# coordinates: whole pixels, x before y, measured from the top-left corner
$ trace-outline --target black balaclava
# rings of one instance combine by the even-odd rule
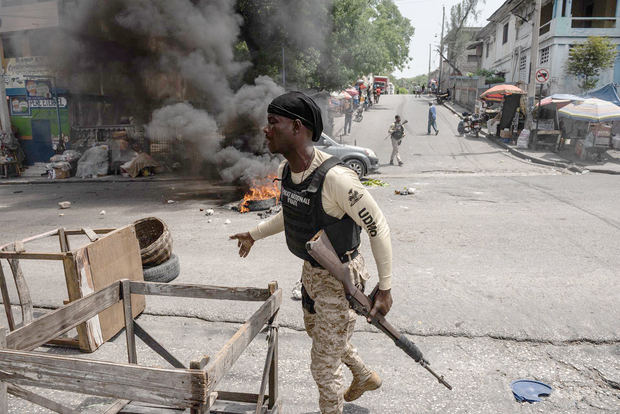
[[[301,123],[313,132],[312,139],[314,142],[318,141],[323,130],[322,118],[320,109],[313,99],[301,92],[295,91],[291,91],[277,97],[268,105],[268,113],[283,116],[292,119],[300,119]]]

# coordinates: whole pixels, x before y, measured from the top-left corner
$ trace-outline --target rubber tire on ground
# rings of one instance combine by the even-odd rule
[[[359,178],[362,178],[366,173],[366,168],[363,162],[360,160],[353,158],[344,161],[345,165],[357,173]]]
[[[464,123],[465,122],[461,121],[458,123],[457,130],[460,135],[463,135],[465,132]]]
[[[143,275],[145,281],[166,283],[171,281],[178,277],[180,273],[180,264],[178,256],[176,254],[172,254],[168,260],[158,265],[151,267],[143,268]]]

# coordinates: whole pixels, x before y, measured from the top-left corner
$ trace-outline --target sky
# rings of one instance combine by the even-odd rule
[[[413,60],[401,71],[394,71],[395,77],[413,77],[417,75],[428,73],[429,51],[429,43],[439,44],[441,32],[442,14],[442,4],[446,9],[446,28],[449,17],[450,7],[456,4],[461,0],[394,0],[403,16],[410,19],[415,31],[410,47],[409,55]],[[488,19],[506,0],[486,0],[485,4],[479,6],[481,13],[478,22],[470,22],[468,26],[486,26]],[[431,70],[437,69],[439,61],[437,51],[432,51]],[[438,46],[433,45],[432,49],[436,50]],[[478,0],[481,4],[483,0]]]

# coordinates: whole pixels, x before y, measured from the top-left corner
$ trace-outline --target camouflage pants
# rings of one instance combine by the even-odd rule
[[[371,373],[359,356],[356,350],[350,342],[354,329],[356,314],[350,309],[342,284],[324,269],[314,268],[305,261],[302,274],[302,282],[308,294],[314,301],[314,308],[316,313],[312,314],[304,308],[304,320],[306,331],[312,339],[311,360],[311,371],[319,391],[319,406],[322,414],[338,414],[343,412],[343,395],[345,390],[342,369],[342,363],[347,365],[355,377],[362,378]],[[354,283],[364,285],[369,275],[362,256],[359,255],[349,263]]]

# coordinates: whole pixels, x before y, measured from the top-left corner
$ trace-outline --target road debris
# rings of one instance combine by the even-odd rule
[[[62,201],[57,203],[60,209],[67,209],[71,207],[71,202],[69,201]]]
[[[258,217],[262,219],[266,218],[272,215],[276,214],[281,211],[281,205],[275,205],[264,211],[257,213]]]
[[[99,213],[99,215],[103,216],[104,214],[105,216],[106,212],[105,210],[101,210]]]
[[[553,389],[548,385],[540,381],[524,379],[511,381],[511,388],[515,399],[519,402],[527,402],[532,403],[541,401],[540,396],[549,396]]]
[[[226,219],[224,222],[225,225],[231,224],[231,220],[230,219]]]
[[[62,217],[63,215],[64,217],[64,213],[59,213],[58,215]]]
[[[373,186],[382,186],[380,187],[388,186],[389,184],[381,180],[377,179],[367,179],[363,181],[362,180],[362,184],[366,186],[372,187]]]
[[[173,200],[167,200],[167,204],[173,204],[176,202]]]
[[[208,209],[205,211],[205,215],[208,216],[214,215],[214,210],[212,209]]]
[[[297,281],[293,288],[291,292],[291,297],[296,300],[301,300],[302,298],[302,293],[301,289],[302,287],[302,283],[301,281]]]
[[[416,189],[412,187],[408,187],[410,188],[405,188],[402,190],[395,190],[395,194],[398,195],[412,195],[415,193]]]

